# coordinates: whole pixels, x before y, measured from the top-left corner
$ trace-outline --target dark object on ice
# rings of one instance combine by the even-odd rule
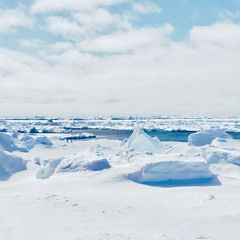
[[[34,127],[32,127],[29,132],[30,133],[39,133],[39,131]]]
[[[0,132],[5,132],[9,131],[5,128],[1,129],[0,128]]]
[[[70,139],[72,143],[73,140],[78,140],[89,139],[96,138],[96,135],[90,134],[79,134],[81,135],[77,135],[66,137],[65,138],[67,141],[67,143]]]

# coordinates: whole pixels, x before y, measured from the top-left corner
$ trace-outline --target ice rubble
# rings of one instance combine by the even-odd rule
[[[195,133],[189,135],[188,140],[188,144],[191,146],[203,146],[211,143],[215,138],[228,139],[232,139],[232,137],[222,129],[221,129],[217,127],[212,127],[212,128],[205,130],[199,131]]]
[[[126,168],[129,164],[129,171],[133,170],[132,172],[125,174],[131,180],[142,183],[149,182],[166,182],[173,181],[177,184],[182,184],[183,181],[192,181],[199,182],[199,181],[212,179],[213,175],[209,169],[209,166],[204,157],[191,155],[189,148],[189,153],[184,152],[186,149],[175,154],[170,151],[166,151],[160,141],[153,139],[149,136],[141,129],[137,127],[121,151],[117,153],[117,157],[111,157],[110,160],[113,165],[125,165]]]
[[[10,178],[12,174],[28,169],[26,167],[26,160],[25,162],[22,158],[12,155],[11,155],[2,150],[0,150],[0,180],[6,180]]]
[[[165,150],[162,144],[158,138],[156,137],[153,138],[147,134],[138,126],[137,126],[132,134],[126,143],[124,148],[127,149],[132,149],[137,152],[143,153],[147,152],[152,153],[163,153]]]
[[[44,161],[43,163],[40,163],[42,167],[37,173],[36,176],[37,178],[42,179],[48,178],[52,176],[53,174],[66,172],[87,171],[102,171],[102,170],[110,168],[111,166],[108,161],[100,151],[93,148],[89,148],[89,149],[58,159]]]

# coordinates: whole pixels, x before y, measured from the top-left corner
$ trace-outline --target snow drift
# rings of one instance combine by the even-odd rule
[[[236,165],[240,165],[240,141],[231,139],[225,139],[217,138],[212,141],[211,145],[204,149],[203,155],[204,155],[209,164],[226,163],[231,163]]]
[[[56,159],[52,160],[48,160],[42,161],[44,162],[39,161],[39,163],[35,163],[38,165],[40,162],[40,164],[42,167],[38,170],[36,174],[36,178],[41,179],[46,179],[50,177],[54,174],[56,168],[59,164],[61,161],[61,159]]]
[[[172,182],[176,183],[186,181],[193,181],[195,182],[205,180],[209,180],[213,178],[213,175],[209,169],[208,165],[206,161],[200,158],[194,159],[189,158],[185,158],[181,160],[175,159],[177,160],[163,160],[163,161],[147,163],[138,171],[128,174],[129,179],[133,180],[133,181],[141,183],[162,182]]]
[[[188,144],[191,146],[203,146],[211,143],[215,138],[228,139],[232,139],[232,137],[222,129],[221,129],[217,127],[214,127],[207,130],[203,130],[189,135],[188,140]]]
[[[11,136],[5,133],[0,133],[0,149],[4,150],[9,152],[18,151],[26,152],[27,150],[21,147],[18,147],[15,141],[17,139],[15,139]]]
[[[1,150],[0,151],[0,180],[8,180],[14,173],[22,171],[27,169],[26,167],[26,163],[22,158],[11,155]]]
[[[87,171],[102,171],[102,170],[110,168],[111,166],[108,161],[100,151],[93,148],[89,148],[89,149],[61,158],[57,159],[41,161],[40,162],[41,167],[36,174],[36,178],[43,179],[51,177],[53,174],[58,173],[68,172]]]
[[[153,153],[163,153],[165,150],[162,144],[158,138],[156,137],[153,138],[147,134],[138,126],[137,126],[132,134],[126,143],[124,148],[127,149],[132,149],[137,152],[144,153],[148,152]]]
[[[87,170],[92,171],[99,171],[110,168],[111,167],[108,161],[103,155],[99,155],[88,149],[88,150],[83,151],[76,154],[74,154],[64,158],[63,159],[56,169],[56,173],[59,172],[66,172],[85,171]]]
[[[21,138],[21,141],[24,146],[29,150],[30,150],[35,147],[35,146],[39,144],[47,146],[52,146],[53,144],[51,140],[45,136],[33,138],[32,136],[26,135],[25,136]]]

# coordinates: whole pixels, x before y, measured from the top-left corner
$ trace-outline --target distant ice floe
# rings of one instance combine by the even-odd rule
[[[176,131],[180,130],[193,131],[197,131],[210,128],[213,126],[218,126],[227,131],[232,132],[240,132],[240,118],[182,118],[160,117],[117,117],[119,118],[111,117],[102,118],[75,118],[71,119],[59,118],[54,119],[42,118],[36,118],[0,119],[0,131],[7,131],[9,132],[18,131],[22,133],[30,132],[33,127],[39,132],[44,133],[55,133],[74,132],[75,130],[98,129],[130,130],[134,129],[136,123],[142,128],[149,130],[157,130]],[[34,128],[32,131],[34,132]]]
[[[209,144],[211,144],[212,141],[217,138],[224,139],[232,139],[232,136],[231,136],[222,129],[221,129],[218,127],[212,127],[212,128],[205,130],[199,131],[188,136],[188,144],[191,146],[203,146]]]
[[[96,138],[96,135],[89,133],[80,133],[82,134],[71,135],[64,138],[67,140],[76,140],[91,139]]]

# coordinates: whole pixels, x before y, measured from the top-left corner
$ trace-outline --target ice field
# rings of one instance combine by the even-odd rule
[[[157,137],[150,136],[144,129],[148,129],[154,120],[108,120],[108,126],[129,129],[135,130],[125,140],[94,135],[88,132],[91,127],[100,129],[105,120],[84,120],[14,119],[2,119],[1,123],[0,146],[0,239],[18,240],[23,239],[49,240],[54,239],[66,240],[95,239],[116,239],[168,240],[172,239],[183,240],[203,239],[220,240],[238,240],[240,235],[240,141],[232,136],[229,132],[237,129],[238,124],[236,119],[226,120],[216,120],[202,119],[203,127],[195,129],[198,132],[189,133],[188,141],[162,141]],[[193,120],[186,119],[182,125],[176,120],[166,120],[165,129],[169,128],[169,121],[174,122],[175,126],[186,130],[186,126],[189,122],[188,131],[193,125]]]

